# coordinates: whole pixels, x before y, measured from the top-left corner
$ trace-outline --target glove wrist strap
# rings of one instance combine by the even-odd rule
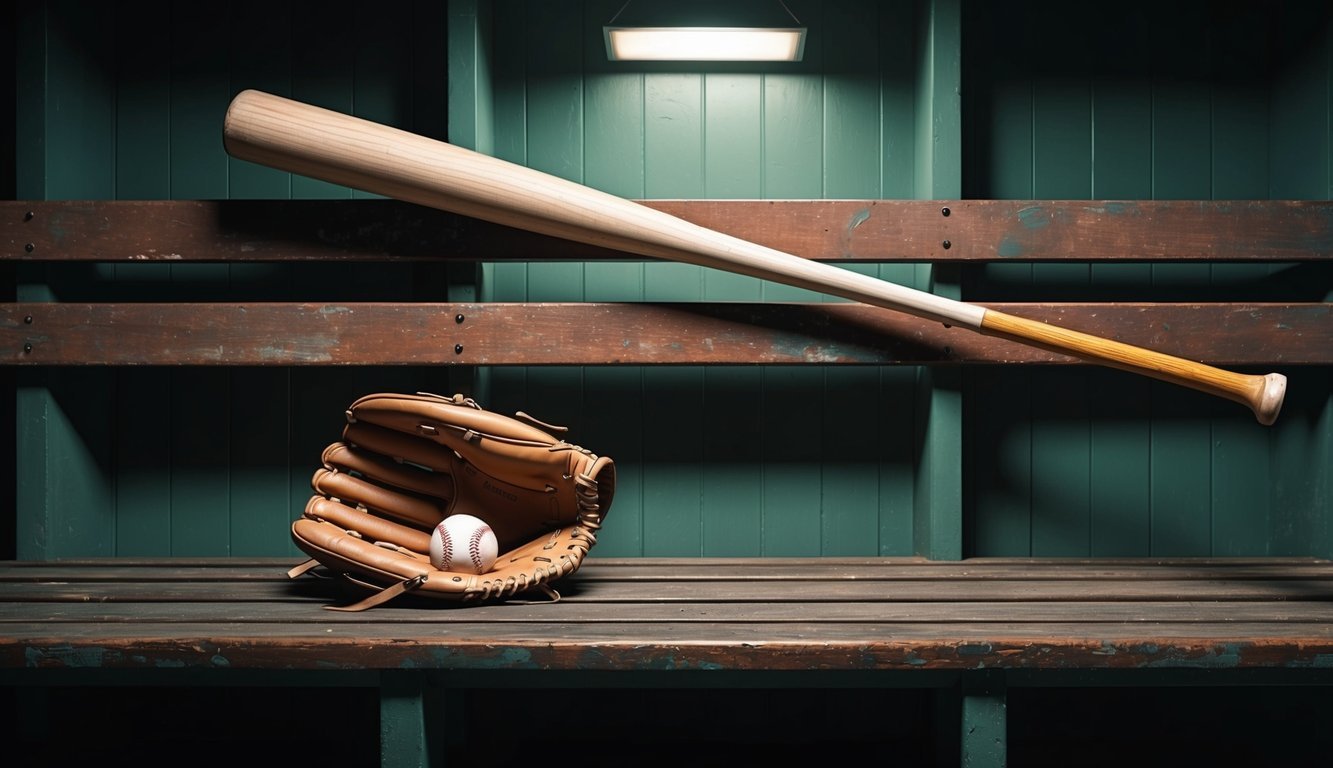
[[[324,606],[328,610],[343,612],[360,612],[378,606],[408,592],[414,591],[424,583],[427,577],[423,574],[403,581],[382,589],[368,597],[356,603],[346,606]],[[348,577],[350,581],[364,587],[375,589],[373,586]]]

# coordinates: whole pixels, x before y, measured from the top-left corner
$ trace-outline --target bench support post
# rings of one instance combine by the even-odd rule
[[[964,675],[961,712],[961,765],[965,768],[1000,768],[1007,764],[1007,699],[1003,672],[979,672]]]
[[[425,768],[430,765],[425,714],[425,688],[424,673],[407,671],[385,671],[381,677],[380,690],[380,737],[381,765],[386,766],[409,766],[413,768]]]

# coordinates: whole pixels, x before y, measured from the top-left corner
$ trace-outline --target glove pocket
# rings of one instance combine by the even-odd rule
[[[331,522],[298,518],[291,527],[292,542],[312,559],[345,579],[346,583],[373,595],[354,605],[341,607],[325,606],[338,611],[358,611],[378,605],[406,592],[438,598],[460,599],[476,591],[477,576],[442,571],[433,568],[427,555],[373,544],[355,536]]]

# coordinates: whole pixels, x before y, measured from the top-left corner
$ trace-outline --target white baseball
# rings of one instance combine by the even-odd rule
[[[490,570],[498,556],[498,543],[495,535],[489,525],[477,517],[461,513],[449,516],[437,525],[431,538],[429,555],[431,564],[438,570],[481,574]]]

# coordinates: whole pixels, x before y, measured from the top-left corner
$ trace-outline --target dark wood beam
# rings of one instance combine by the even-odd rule
[[[769,304],[727,303],[671,304],[582,303],[567,304],[269,303],[14,303],[0,305],[0,362],[11,365],[466,365],[879,364],[1070,364],[1071,358],[897,313],[854,304]],[[1333,364],[1333,304],[1137,304],[989,304],[1003,311],[1219,366]]]
[[[646,205],[711,228],[811,259],[840,262],[1163,261],[1304,261],[1333,259],[1333,201],[1005,201],[785,200],[781,201],[645,201]],[[0,259],[126,262],[469,260],[615,260],[626,254],[537,235],[392,200],[286,201],[237,201],[0,201]]]

